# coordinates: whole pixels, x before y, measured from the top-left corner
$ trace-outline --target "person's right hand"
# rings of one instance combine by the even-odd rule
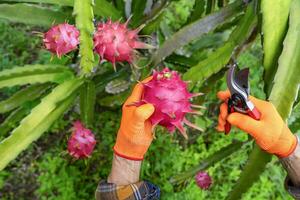
[[[116,143],[113,148],[116,155],[131,160],[143,160],[144,156],[148,149],[153,139],[152,131],[154,127],[152,125],[149,119],[155,110],[154,106],[151,104],[145,104],[138,106],[133,105],[139,103],[142,97],[144,88],[143,83],[146,83],[152,79],[152,77],[148,77],[140,83],[137,84],[134,88],[131,95],[127,99],[122,108],[122,116],[120,128],[118,132]]]
[[[217,94],[218,98],[223,101],[220,107],[220,112],[217,129],[219,131],[224,131],[224,127],[227,121],[231,124],[244,131],[250,134],[255,140],[258,145],[264,150],[272,154],[274,154],[282,158],[287,157],[292,153],[293,153],[297,145],[297,139],[295,135],[293,135],[281,117],[272,103],[266,101],[260,100],[254,97],[250,96],[250,99],[256,107],[261,113],[261,119],[257,121],[258,120],[253,119],[247,115],[236,112],[232,113],[228,115],[227,101],[230,96],[230,92],[228,91],[222,91]]]

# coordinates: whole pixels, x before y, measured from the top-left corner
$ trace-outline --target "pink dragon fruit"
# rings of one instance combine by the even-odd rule
[[[153,78],[149,82],[144,84],[144,91],[143,95],[142,100],[139,104],[146,103],[150,103],[154,105],[155,109],[154,113],[150,119],[153,125],[157,125],[158,124],[165,127],[172,133],[174,132],[176,128],[180,131],[182,135],[186,138],[188,137],[185,129],[182,124],[185,124],[198,130],[203,131],[203,130],[190,122],[185,117],[187,113],[196,114],[201,114],[201,112],[196,111],[192,110],[192,107],[199,108],[203,108],[200,106],[191,104],[190,99],[196,96],[201,95],[201,93],[195,94],[190,94],[187,88],[187,83],[182,80],[179,75],[176,71],[170,71],[167,67],[160,72],[154,71],[153,74]]]
[[[65,23],[51,27],[44,35],[44,37],[43,41],[46,49],[55,54],[59,57],[62,55],[66,54],[73,50],[77,48],[77,46],[79,43],[79,34],[80,34],[78,30],[75,26]]]
[[[81,123],[80,121],[76,121],[73,125],[73,131],[71,136],[68,141],[68,151],[71,156],[77,159],[80,159],[89,157],[92,153],[96,143],[96,141],[93,134],[90,130],[85,128]]]
[[[210,185],[211,187],[212,181],[212,180],[208,173],[204,172],[198,172],[196,176],[195,177],[196,184],[202,189],[206,190],[209,189]]]
[[[106,60],[112,63],[114,67],[116,62],[122,62],[127,61],[128,63],[132,63],[136,54],[135,49],[141,49],[150,48],[150,46],[138,40],[138,33],[141,28],[135,30],[131,30],[127,28],[128,21],[123,24],[119,22],[113,22],[109,19],[106,23],[102,23],[98,24],[97,30],[94,36],[94,51],[101,56],[101,58]]]

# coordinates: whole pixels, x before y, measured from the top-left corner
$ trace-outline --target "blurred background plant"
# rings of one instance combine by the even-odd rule
[[[189,140],[185,140],[179,135],[170,135],[163,129],[157,129],[157,138],[151,147],[143,164],[142,178],[150,180],[162,188],[162,199],[271,199],[291,199],[283,188],[284,172],[277,159],[262,152],[249,140],[247,135],[236,130],[227,136],[215,132],[219,103],[216,97],[216,92],[226,88],[225,79],[226,64],[230,58],[236,59],[242,67],[250,67],[252,95],[271,100],[285,119],[290,115],[289,122],[291,128],[295,133],[299,131],[300,107],[296,98],[299,84],[299,72],[300,46],[295,28],[297,24],[295,10],[300,7],[298,1],[282,0],[276,0],[276,3],[265,0],[244,1],[240,0],[150,0],[146,1],[134,0],[94,0],[93,8],[96,22],[108,19],[125,21],[132,15],[129,26],[135,28],[145,24],[140,34],[149,35],[144,41],[158,48],[152,50],[143,50],[139,52],[138,68],[133,68],[127,63],[116,63],[117,71],[113,70],[111,63],[105,62],[98,63],[99,58],[93,54],[91,45],[86,55],[75,51],[59,59],[53,56],[43,48],[42,40],[35,32],[46,32],[52,25],[67,21],[81,30],[90,28],[93,21],[88,18],[94,14],[89,11],[92,1],[83,2],[80,12],[77,7],[81,2],[75,0],[0,0],[0,85],[1,89],[0,118],[2,122],[0,126],[0,169],[6,168],[0,172],[0,198],[5,200],[18,199],[93,199],[94,191],[98,181],[107,177],[111,166],[112,149],[119,124],[121,106],[137,79],[147,76],[154,67],[166,66],[182,73],[184,79],[191,81],[191,91],[196,92],[203,92],[207,95],[194,99],[195,103],[202,104],[207,108],[203,116],[194,116],[197,125],[205,129],[203,133],[193,130],[188,130]],[[79,118],[96,134],[97,144],[91,158],[87,160],[71,160],[66,154],[66,146],[72,122]],[[209,191],[200,190],[195,183],[193,177],[197,171],[207,170],[213,179],[213,185]],[[87,45],[92,39],[92,33],[86,35],[81,43]],[[88,54],[90,62],[83,64],[79,62]],[[79,26],[82,19],[89,22],[83,27]],[[73,16],[73,2],[75,11]]]

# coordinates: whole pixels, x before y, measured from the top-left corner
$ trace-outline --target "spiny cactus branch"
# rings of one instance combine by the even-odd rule
[[[92,70],[94,66],[95,60],[93,52],[93,40],[94,26],[93,22],[94,18],[93,9],[93,1],[91,0],[75,0],[74,3],[74,9],[73,14],[75,15],[76,23],[76,27],[79,29],[80,33],[80,48],[79,52],[81,60],[80,61],[81,74],[84,75],[88,75]]]

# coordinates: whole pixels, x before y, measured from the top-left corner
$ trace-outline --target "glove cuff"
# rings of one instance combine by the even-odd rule
[[[115,145],[113,148],[114,152],[114,154],[120,157],[130,160],[136,161],[140,161],[144,159],[143,157],[141,158],[132,157],[130,156],[124,155],[121,153],[117,153],[119,152],[115,149]]]
[[[280,138],[282,139],[280,141],[282,146],[283,146],[287,145],[286,149],[283,153],[279,153],[276,155],[280,158],[284,158],[290,156],[295,150],[297,146],[299,141],[297,136],[291,133],[290,129],[286,126],[283,133],[282,134],[284,138]]]

